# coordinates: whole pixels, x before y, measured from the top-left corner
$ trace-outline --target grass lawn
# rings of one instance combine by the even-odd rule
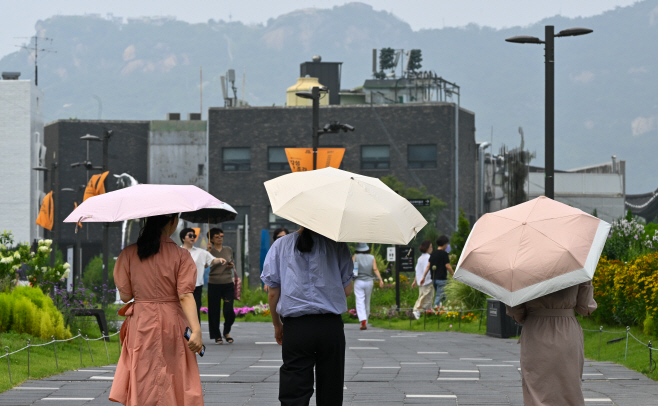
[[[102,366],[117,363],[120,353],[118,335],[115,335],[107,343],[107,351],[103,340],[89,341],[89,348],[86,341],[82,339],[82,351],[80,351],[80,338],[70,341],[56,343],[57,359],[58,367],[56,367],[53,345],[30,348],[30,379],[39,379],[66,371],[78,369],[82,367]],[[10,356],[11,372],[11,384],[9,378],[6,357],[0,359],[0,393],[20,384],[28,379],[27,363],[28,351],[24,350]],[[25,334],[8,333],[0,333],[0,346],[3,350],[1,355],[5,354],[4,347],[9,347],[10,353],[26,346],[27,339],[31,340],[32,345],[45,343],[52,340],[44,340]],[[100,332],[93,336],[89,335],[89,339],[100,337]]]

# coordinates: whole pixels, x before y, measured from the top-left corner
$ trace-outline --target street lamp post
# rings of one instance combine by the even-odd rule
[[[74,294],[76,290],[77,283],[81,277],[82,270],[81,257],[81,245],[80,234],[78,229],[77,221],[75,224],[75,248],[74,261],[72,270],[73,274],[72,281],[72,293]],[[60,192],[70,192],[75,193],[81,190],[84,194],[85,185],[79,185],[77,191],[72,188],[62,188]],[[82,198],[79,200],[82,201]]]
[[[321,91],[325,92],[328,90],[324,87],[312,87],[310,92],[304,91],[296,92],[296,96],[312,100],[312,137],[313,159],[313,170],[317,170],[317,150],[319,146],[319,136],[328,133],[337,133],[341,130],[346,131],[354,131],[354,127],[348,124],[342,124],[335,122],[325,125],[321,132],[319,128],[319,105],[320,93]]]
[[[530,36],[517,36],[508,38],[504,41],[515,43],[545,44],[545,196],[554,199],[554,37],[578,36],[591,33],[593,30],[585,28],[572,28],[563,30],[554,35],[554,26],[549,25],[545,27],[545,40]]]

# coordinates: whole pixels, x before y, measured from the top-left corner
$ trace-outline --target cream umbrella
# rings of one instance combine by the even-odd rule
[[[264,183],[274,214],[307,228],[335,241],[393,244],[407,244],[428,223],[417,209],[378,179],[333,168],[325,168],[319,170],[287,174]]]
[[[458,263],[454,278],[487,294],[510,306],[514,306],[554,292],[592,279],[610,228],[610,224],[580,210],[542,196],[531,201],[500,211],[486,214],[480,218],[471,231]]]

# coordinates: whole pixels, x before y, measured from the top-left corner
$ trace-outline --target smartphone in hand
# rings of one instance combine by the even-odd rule
[[[189,327],[187,327],[184,333],[184,337],[188,342],[191,336],[192,332],[192,331]],[[205,345],[203,345],[201,350],[197,353],[202,357],[203,357],[205,353]]]

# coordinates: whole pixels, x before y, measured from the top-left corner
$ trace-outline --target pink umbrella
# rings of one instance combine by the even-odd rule
[[[592,279],[611,225],[580,210],[542,196],[531,201],[497,212],[485,214],[473,227],[458,263],[454,278],[483,292],[509,305],[513,306]]]
[[[158,215],[185,212],[190,212],[205,208],[220,206],[224,203],[198,187],[191,185],[166,185],[140,184],[134,186],[110,192],[87,199],[66,218],[63,222],[115,222]]]

